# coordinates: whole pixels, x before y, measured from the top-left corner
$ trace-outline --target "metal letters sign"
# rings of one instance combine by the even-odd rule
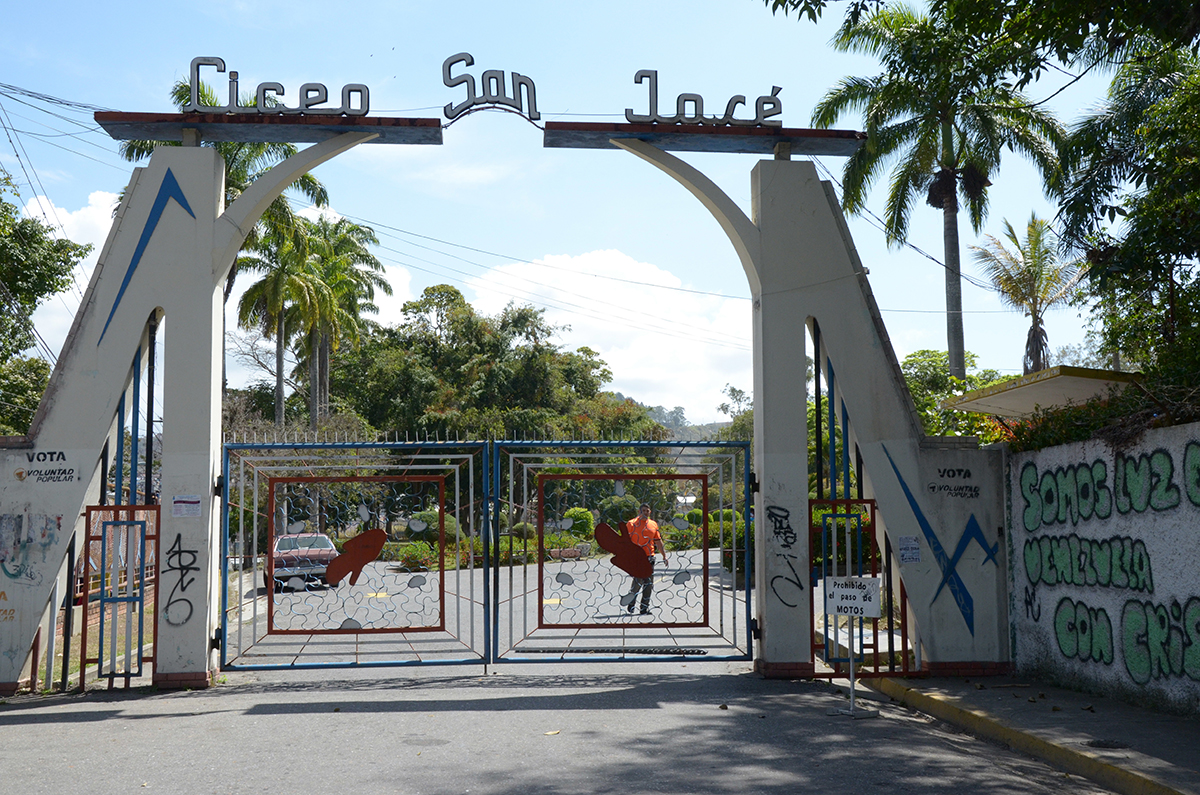
[[[285,88],[279,82],[263,82],[258,85],[255,92],[255,105],[245,106],[239,103],[238,72],[229,71],[228,103],[223,106],[200,105],[200,66],[214,66],[219,74],[226,71],[224,59],[217,57],[196,57],[190,62],[190,101],[182,108],[185,113],[291,115],[364,116],[369,112],[369,90],[366,85],[355,83],[344,85],[341,91],[341,105],[337,107],[325,107],[328,97],[328,91],[325,85],[320,83],[304,83],[298,91],[298,104],[294,107],[289,107],[278,98],[285,96]],[[358,99],[357,107],[352,101],[356,94]]]
[[[880,618],[880,582],[878,578],[860,577],[849,577],[835,578],[831,577],[824,580],[825,594],[825,614],[842,615],[863,618]]]
[[[461,85],[466,86],[466,98],[458,104],[448,103],[444,109],[445,117],[452,120],[474,107],[491,105],[511,108],[519,113],[522,109],[522,87],[528,106],[527,117],[534,121],[541,119],[537,109],[535,85],[532,78],[513,72],[511,78],[511,95],[507,93],[505,86],[505,73],[501,70],[485,70],[480,77],[481,94],[477,92],[474,76],[467,74],[451,75],[451,68],[460,63],[468,67],[474,64],[473,55],[463,52],[451,56],[444,61],[442,67],[443,83],[451,88]]]
[[[192,59],[189,74],[190,96],[182,111],[189,113],[250,115],[363,116],[369,113],[369,89],[365,84],[353,83],[341,87],[341,105],[329,107],[329,91],[323,83],[305,83],[299,87],[296,106],[289,106],[282,99],[287,93],[279,82],[261,82],[255,89],[253,105],[242,105],[239,96],[239,74],[235,71],[228,72],[228,101],[223,105],[202,105],[200,67],[213,67],[219,73],[226,73],[225,61],[221,57],[203,56]],[[448,103],[444,108],[445,118],[453,120],[475,108],[487,106],[511,110],[533,121],[539,120],[535,84],[530,77],[512,71],[510,78],[504,70],[490,69],[481,73],[477,84],[476,77],[466,72],[454,73],[454,67],[475,65],[471,53],[461,52],[447,58],[442,65],[443,84],[450,88],[464,87],[466,94],[462,101]],[[674,115],[659,114],[658,75],[656,70],[643,69],[635,73],[634,83],[647,83],[649,95],[649,112],[643,115],[626,108],[625,117],[628,122],[645,124],[753,127],[780,127],[782,107],[778,86],[773,86],[770,94],[759,96],[754,103],[754,118],[734,118],[738,107],[747,103],[744,94],[729,98],[722,115],[704,115],[704,97],[695,93],[682,93],[677,96]]]
[[[631,108],[625,110],[626,121],[633,123],[686,124],[721,126],[782,126],[781,120],[768,120],[782,112],[782,103],[778,97],[781,87],[773,86],[771,94],[758,97],[755,104],[756,113],[754,119],[734,119],[734,113],[738,105],[745,104],[745,95],[736,95],[728,101],[723,116],[704,116],[704,99],[697,93],[680,93],[676,100],[675,116],[664,116],[658,113],[658,71],[643,69],[635,73],[634,82],[640,84],[644,81],[648,82],[649,96],[649,115],[636,115]]]

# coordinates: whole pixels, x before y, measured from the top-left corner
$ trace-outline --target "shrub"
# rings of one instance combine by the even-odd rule
[[[666,548],[670,551],[677,551],[701,548],[703,541],[703,532],[701,527],[690,526],[684,530],[680,530],[669,524],[662,532]]]
[[[399,542],[392,542],[390,541],[385,543],[378,559],[384,562],[394,562],[401,560],[401,555],[404,545]]]
[[[693,508],[686,513],[685,517],[689,524],[695,527],[702,527],[704,515],[702,510],[697,508]]]
[[[399,554],[399,561],[403,567],[411,571],[432,569],[437,561],[437,554],[433,547],[423,541],[413,541],[403,547]]]
[[[537,529],[534,524],[526,522],[520,522],[512,526],[511,535],[513,538],[524,539],[535,539],[537,536]]]
[[[544,537],[543,544],[545,549],[571,548],[580,542],[570,532],[557,532],[548,534]]]
[[[582,538],[591,538],[594,533],[594,518],[590,510],[582,507],[575,507],[567,510],[564,514],[564,518],[570,518],[573,523],[568,531],[573,535]]]
[[[718,538],[723,534],[727,539],[731,532],[743,533],[745,528],[745,522],[742,516],[731,509],[712,512],[709,518],[709,526],[710,538]]]
[[[610,527],[617,528],[622,527],[623,523],[637,516],[639,507],[639,500],[629,495],[608,497],[601,501],[599,508],[601,521],[607,523]]]
[[[417,520],[424,523],[426,527],[420,530],[413,530],[410,524],[408,531],[409,538],[415,541],[421,541],[431,545],[436,545],[438,541],[439,511],[435,509],[413,513],[411,520]],[[459,532],[458,521],[452,516],[446,513],[444,519],[445,536],[448,542],[452,541]]]

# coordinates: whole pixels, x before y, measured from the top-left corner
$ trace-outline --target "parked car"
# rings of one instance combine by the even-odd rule
[[[331,538],[323,533],[300,533],[275,536],[273,546],[271,564],[264,573],[264,584],[269,590],[280,591],[297,577],[305,584],[315,581],[324,582],[327,565],[339,554]]]

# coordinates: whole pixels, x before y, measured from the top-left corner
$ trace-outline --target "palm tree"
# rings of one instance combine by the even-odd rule
[[[213,147],[225,162],[225,188],[224,203],[227,208],[260,176],[299,151],[295,144],[272,142],[207,142],[202,145]],[[270,204],[244,242],[243,250],[252,249],[266,230],[274,230],[282,235],[295,228],[296,220],[291,204],[286,195],[282,194]],[[119,154],[128,161],[134,162],[150,156],[157,146],[182,146],[178,141],[130,140],[120,143]],[[327,206],[328,194],[323,184],[310,174],[305,174],[289,186],[317,206]],[[171,100],[176,107],[182,109],[190,100],[190,83],[181,80],[172,87]],[[228,302],[241,266],[238,257],[226,277],[223,293],[223,302]],[[203,104],[218,105],[219,101],[213,89],[202,82],[198,89]],[[282,424],[282,415],[278,404],[283,388],[277,384],[277,423]],[[241,101],[241,105],[252,106],[256,99],[247,94]],[[222,356],[222,385],[226,382],[224,356]],[[222,321],[224,335],[225,317],[223,308]]]
[[[1012,245],[1011,250],[1000,240],[988,234],[986,247],[972,246],[975,261],[982,267],[1004,303],[1025,313],[1031,320],[1024,353],[1024,375],[1039,371],[1048,367],[1049,349],[1046,331],[1043,324],[1045,313],[1054,306],[1068,302],[1083,272],[1075,262],[1060,262],[1056,255],[1056,248],[1049,222],[1031,214],[1023,243],[1010,223],[1005,219],[1005,237]]]
[[[330,355],[343,340],[356,343],[363,327],[371,323],[362,316],[378,311],[374,301],[376,289],[391,296],[392,287],[382,275],[383,265],[367,248],[371,245],[378,245],[378,239],[370,227],[359,225],[344,218],[333,221],[323,216],[312,222],[303,221],[310,244],[314,265],[333,297],[328,315],[318,318],[308,345],[311,401],[310,412],[314,417],[328,414],[330,401],[329,388]]]
[[[308,334],[317,327],[321,318],[331,313],[335,299],[310,254],[310,244],[302,224],[290,229],[271,226],[255,242],[249,254],[239,257],[241,268],[262,273],[263,277],[243,294],[238,307],[239,325],[244,328],[259,327],[268,338],[274,337],[276,348],[275,423],[282,428],[284,422],[284,352],[291,334]]]
[[[903,243],[907,236],[911,209],[922,194],[929,205],[943,211],[947,327],[950,374],[961,379],[966,375],[963,334],[958,216],[960,198],[965,202],[973,230],[980,232],[987,213],[987,187],[998,169],[1003,148],[1023,154],[1037,165],[1048,185],[1057,167],[1056,148],[1064,132],[1050,114],[1034,106],[1011,86],[988,79],[999,56],[968,47],[966,39],[934,19],[902,5],[889,5],[842,27],[831,42],[837,50],[874,55],[882,60],[886,71],[872,78],[846,77],[824,96],[811,114],[814,127],[831,128],[845,112],[862,111],[868,140],[844,165],[843,208],[850,214],[865,211],[867,190],[884,169],[893,164],[884,222],[889,244]]]

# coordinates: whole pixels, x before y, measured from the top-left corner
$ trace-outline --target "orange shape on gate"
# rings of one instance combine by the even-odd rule
[[[381,529],[375,528],[364,532],[347,540],[343,546],[344,551],[327,565],[325,578],[329,585],[336,586],[346,574],[350,574],[350,585],[356,585],[364,566],[377,559],[387,540],[387,534]]]
[[[613,555],[610,561],[616,567],[637,578],[650,578],[653,574],[653,566],[644,549],[626,533],[619,533],[606,523],[602,522],[594,529],[594,537],[601,548]]]

